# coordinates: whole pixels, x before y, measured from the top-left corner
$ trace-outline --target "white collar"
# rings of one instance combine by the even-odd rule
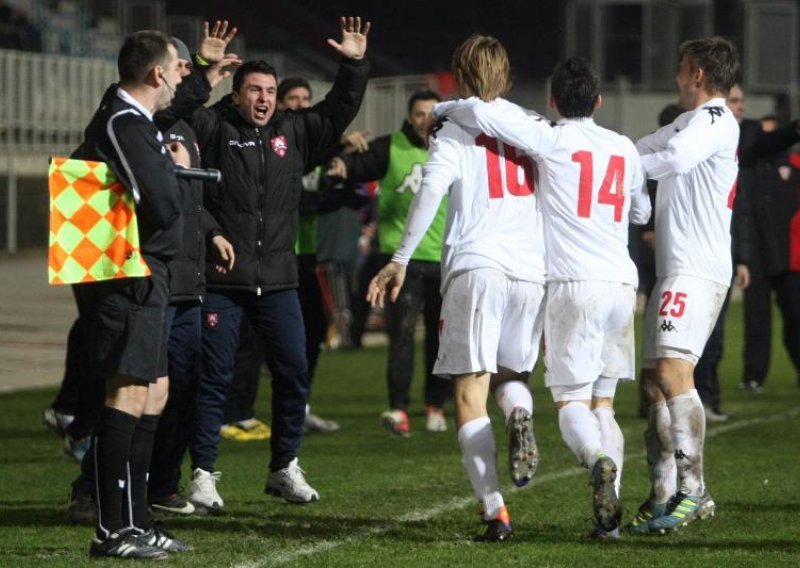
[[[134,107],[142,113],[148,120],[153,121],[153,117],[151,112],[147,109],[138,101],[126,91],[122,87],[118,87],[117,92],[117,96],[122,100],[126,102]]]

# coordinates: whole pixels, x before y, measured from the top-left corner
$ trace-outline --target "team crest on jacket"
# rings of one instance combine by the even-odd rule
[[[219,323],[220,314],[217,312],[207,312],[206,315],[206,321],[207,325],[211,330],[217,327]]]
[[[269,141],[273,150],[280,158],[284,158],[288,150],[288,146],[285,137],[282,135],[273,138]]]

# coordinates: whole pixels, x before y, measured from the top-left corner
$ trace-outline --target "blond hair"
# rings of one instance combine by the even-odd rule
[[[510,64],[507,53],[500,41],[491,36],[485,36],[477,33],[472,35],[459,45],[453,54],[452,65],[455,80],[462,89],[466,88],[472,94],[485,101],[490,101],[505,94],[510,90],[512,82],[511,77]]]

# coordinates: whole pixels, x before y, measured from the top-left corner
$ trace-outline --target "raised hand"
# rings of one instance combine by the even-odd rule
[[[367,46],[367,35],[371,27],[371,23],[367,22],[362,26],[360,17],[342,17],[340,21],[342,36],[341,44],[332,39],[326,41],[344,57],[355,59],[363,59]]]
[[[231,66],[236,67],[242,64],[242,61],[237,54],[229,53],[231,54],[226,54],[218,61],[206,70],[206,77],[212,88],[213,88],[222,81],[231,76],[231,72],[225,68]]]
[[[223,59],[227,47],[230,42],[236,36],[238,29],[234,26],[228,31],[229,22],[216,20],[211,29],[208,21],[204,23],[204,36],[199,49],[199,55],[206,61],[213,64]]]

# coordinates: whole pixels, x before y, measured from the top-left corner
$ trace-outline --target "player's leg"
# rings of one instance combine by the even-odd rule
[[[609,488],[602,487],[594,493],[601,499],[610,500],[612,507],[614,498],[619,501],[621,494],[621,483],[624,460],[624,436],[616,420],[613,405],[617,379],[601,377],[594,385],[591,406],[592,411],[596,418],[599,427],[602,452],[611,459],[616,467],[616,475],[614,481],[614,492],[612,497]],[[610,531],[597,522],[590,536],[600,538],[619,538],[619,520],[617,519],[616,526]],[[615,509],[621,514],[621,509],[618,504]],[[600,472],[597,477],[602,477]]]
[[[503,311],[501,335],[498,347],[498,373],[493,376],[491,387],[494,396],[505,417],[509,443],[508,454],[509,471],[513,482],[519,487],[527,485],[533,477],[538,466],[539,453],[534,434],[534,407],[532,394],[528,386],[528,379],[537,359],[544,317],[544,286],[531,282],[509,281],[507,301]]]
[[[677,491],[677,471],[670,427],[671,421],[664,397],[658,386],[656,369],[658,326],[658,313],[661,306],[664,287],[664,279],[658,279],[649,297],[645,317],[641,378],[643,385],[642,391],[647,405],[647,427],[644,434],[647,462],[651,487],[649,495],[640,506],[636,515],[628,527],[633,532],[645,531],[647,522],[664,514],[668,502]]]
[[[454,392],[457,433],[462,455],[462,462],[465,468],[474,493],[483,508],[483,515],[486,522],[484,532],[479,536],[488,541],[502,541],[511,536],[511,527],[500,488],[497,470],[495,441],[486,405],[489,389],[490,373],[471,373],[455,377]]]
[[[701,279],[679,276],[665,280],[658,315],[658,328],[656,375],[657,386],[665,398],[670,420],[670,429],[678,475],[678,491],[664,515],[647,522],[649,532],[663,533],[678,528],[696,518],[713,514],[713,503],[704,486],[703,469],[703,456],[706,422],[703,406],[694,384],[694,369],[718,316],[727,292],[727,287]]]
[[[506,301],[508,280],[502,272],[482,269],[460,274],[450,281],[443,295],[439,357],[434,368],[434,373],[455,376],[454,397],[458,438],[462,453],[462,459],[474,492],[484,511],[484,526],[477,539],[491,541],[504,541],[511,537],[512,529],[509,516],[501,494],[497,471],[495,442],[486,406],[491,373],[497,372],[497,358],[503,310]]]
[[[590,470],[593,489],[593,507],[596,531],[606,533],[615,531],[618,526],[621,510],[616,490],[617,464],[604,448],[600,423],[592,408],[592,399],[601,396],[595,392],[595,384],[603,372],[613,377],[602,394],[602,398],[613,398],[617,376],[631,378],[633,373],[631,362],[632,345],[618,354],[607,345],[610,331],[618,331],[610,339],[632,337],[632,320],[635,297],[633,288],[605,282],[582,281],[551,283],[548,288],[548,297],[545,312],[545,336],[547,341],[545,379],[558,409],[559,427],[564,441],[582,465]]]

